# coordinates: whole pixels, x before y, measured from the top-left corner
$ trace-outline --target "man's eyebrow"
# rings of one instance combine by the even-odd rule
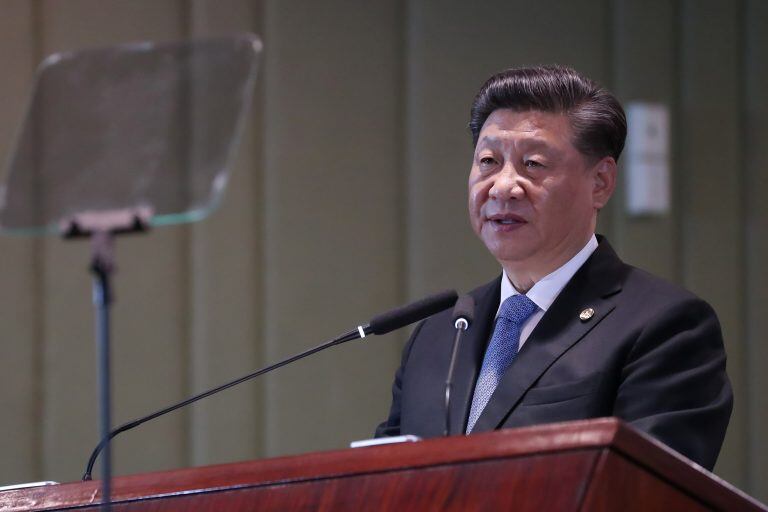
[[[491,136],[489,135],[483,137],[478,141],[477,146],[479,147],[485,145],[489,145],[498,146],[500,141],[499,137],[495,136]]]

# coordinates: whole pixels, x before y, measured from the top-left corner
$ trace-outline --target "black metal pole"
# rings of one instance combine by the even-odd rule
[[[99,423],[100,439],[108,436],[111,430],[111,380],[110,347],[110,307],[112,303],[112,296],[110,284],[110,278],[114,268],[113,259],[113,234],[107,231],[97,231],[92,234],[92,260],[91,271],[94,275],[93,284],[93,300],[96,312],[96,332],[98,371]],[[107,445],[104,450],[101,469],[102,510],[111,511],[111,484],[112,470],[111,449]]]
[[[453,383],[453,379],[459,344],[462,333],[468,328],[468,322],[463,317],[455,322],[456,332],[452,347],[450,363],[446,380],[445,393],[445,417],[444,436],[448,436],[450,433],[450,414],[451,392]]]

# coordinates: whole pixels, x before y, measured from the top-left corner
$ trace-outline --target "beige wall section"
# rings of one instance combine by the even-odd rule
[[[749,0],[744,11],[744,22],[746,26],[744,67],[746,72],[744,134],[741,141],[744,149],[743,155],[746,178],[743,183],[745,192],[744,224],[746,240],[746,312],[746,390],[747,397],[741,398],[749,412],[748,476],[749,486],[760,500],[768,502],[768,443],[765,439],[768,428],[768,374],[766,367],[768,360],[768,344],[765,337],[768,331],[768,273],[765,266],[768,261],[768,133],[768,37],[766,26],[768,19],[768,2],[761,0]]]
[[[396,305],[400,299],[401,200],[400,143],[400,11],[396,2],[382,1],[365,3],[365,8],[347,1],[309,2],[270,1],[266,3],[265,144],[266,359],[272,362],[314,345],[361,323],[380,310]],[[344,446],[349,440],[370,437],[376,421],[382,420],[388,406],[389,385],[400,350],[394,335],[333,349],[267,376],[264,418],[266,425],[265,453],[274,454]]]
[[[614,3],[613,49],[614,91],[622,102],[638,101],[664,103],[670,108],[672,121],[675,125],[677,63],[675,29],[678,19],[674,3],[667,0],[619,0]],[[641,265],[645,269],[664,278],[673,280],[677,279],[678,232],[677,225],[678,204],[673,201],[670,215],[662,216],[630,217],[624,213],[626,189],[623,170],[626,157],[620,163],[620,184],[611,201],[615,220],[611,241],[628,263]],[[672,171],[671,186],[678,182],[679,167],[673,157],[670,167]]]
[[[0,86],[0,157],[6,158],[34,67],[42,53],[145,39],[163,40],[247,30],[258,32],[266,42],[256,99],[223,208],[206,221],[191,227],[159,229],[147,236],[121,239],[118,245],[117,304],[114,316],[115,421],[124,421],[316,344],[407,298],[451,286],[464,291],[496,274],[499,269],[470,231],[465,212],[465,186],[472,150],[466,127],[471,97],[490,73],[512,65],[557,62],[573,66],[613,87],[621,98],[668,102],[673,116],[673,210],[667,218],[630,219],[624,212],[621,189],[600,224],[627,260],[690,287],[712,302],[723,320],[738,405],[717,472],[739,486],[768,500],[766,365],[766,246],[766,76],[765,1],[609,0],[488,1],[481,10],[469,2],[432,0],[356,2],[216,0],[89,0],[49,1],[5,0],[0,7],[0,62],[6,75]],[[96,438],[94,351],[87,244],[0,238],[0,320],[4,328],[0,434],[0,480],[76,479]],[[121,473],[209,463],[343,446],[349,439],[367,436],[385,413],[403,334],[335,349],[129,433],[116,442],[116,470]]]
[[[728,368],[736,399],[723,453],[718,462],[718,472],[731,481],[742,483],[746,482],[747,416],[744,325],[743,320],[745,275],[743,265],[744,259],[742,183],[746,176],[738,170],[743,167],[741,108],[743,80],[741,72],[740,2],[705,1],[683,2],[681,36],[681,96],[680,123],[683,128],[680,139],[681,162],[680,186],[682,273],[682,283],[713,305],[721,321],[728,357]]]
[[[0,366],[0,449],[0,482],[32,480],[40,474],[41,432],[38,419],[41,406],[39,325],[36,320],[38,316],[39,283],[36,253],[39,245],[37,241],[14,238],[0,237],[0,324],[2,331]],[[12,148],[17,126],[24,114],[25,98],[32,81],[32,74],[37,58],[33,34],[34,27],[32,5],[26,0],[16,0],[3,4],[0,19],[0,32],[3,36],[3,42],[0,46],[0,62],[4,67],[3,78],[0,82],[0,157],[5,157]]]
[[[188,371],[192,393],[208,389],[250,372],[262,365],[263,288],[261,239],[263,235],[262,132],[263,56],[259,62],[256,91],[249,121],[243,134],[239,153],[222,206],[211,218],[192,227],[190,253],[191,359]],[[254,458],[262,452],[262,388],[251,382],[192,406],[190,413],[190,463],[195,465]],[[191,4],[190,19],[192,36],[202,36],[246,32],[261,34],[262,14],[261,3],[244,0],[196,0]]]

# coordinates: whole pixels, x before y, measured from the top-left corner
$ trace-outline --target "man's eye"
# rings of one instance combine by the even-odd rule
[[[529,168],[533,168],[542,167],[544,165],[537,161],[528,159],[524,161],[524,163],[525,167]]]
[[[496,162],[495,161],[492,157],[484,157],[480,159],[480,163],[483,165],[492,165]]]

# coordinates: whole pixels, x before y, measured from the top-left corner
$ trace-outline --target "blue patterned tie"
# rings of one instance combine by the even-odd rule
[[[506,299],[500,309],[493,334],[485,353],[483,364],[476,384],[467,427],[466,434],[470,433],[497,386],[503,374],[517,356],[522,325],[537,309],[537,305],[524,294],[516,294]]]

